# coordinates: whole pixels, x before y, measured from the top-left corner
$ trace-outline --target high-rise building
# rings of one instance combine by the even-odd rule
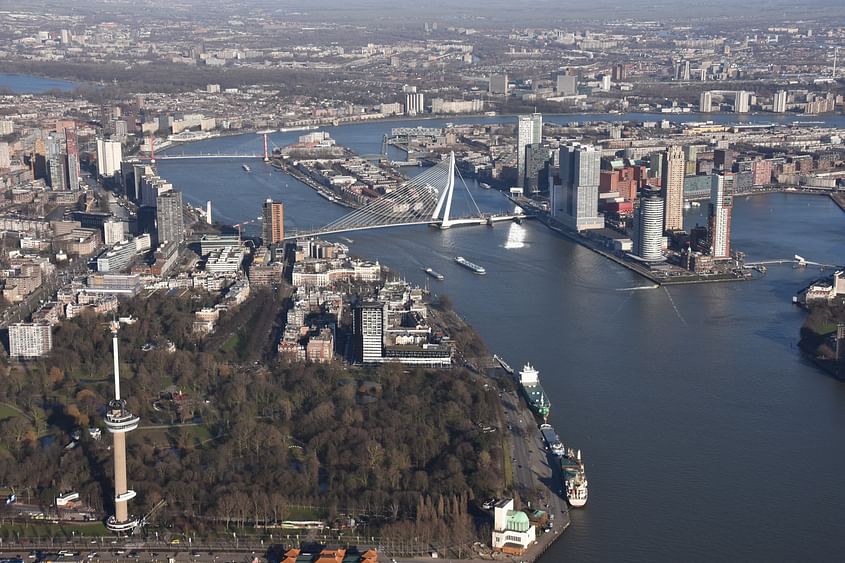
[[[113,140],[97,139],[97,153],[98,175],[103,176],[110,177],[120,170],[120,166],[122,161],[122,147],[120,142]]]
[[[179,244],[185,240],[185,228],[184,223],[182,194],[178,191],[173,190],[160,194],[156,199],[156,224],[157,240],[158,244],[169,242]]]
[[[726,258],[730,256],[731,218],[732,206],[732,197],[729,188],[730,181],[722,174],[712,174],[711,179],[711,193],[709,223],[710,253],[713,258]]]
[[[110,219],[103,223],[104,237],[104,243],[108,246],[110,246],[123,241],[126,240],[127,222],[114,219]]]
[[[9,144],[6,142],[0,142],[0,169],[6,168],[10,168],[11,164],[11,154]]]
[[[561,185],[552,202],[554,216],[570,227],[579,231],[604,227],[604,217],[598,213],[598,196],[599,192],[601,151],[592,146],[571,143],[560,147],[560,173]]]
[[[115,514],[107,518],[106,526],[111,532],[124,533],[132,531],[139,523],[139,519],[128,512],[128,501],[136,496],[135,491],[128,488],[126,464],[126,433],[137,428],[140,419],[128,410],[125,399],[121,399],[119,371],[118,342],[117,336],[119,325],[117,321],[112,321],[111,326],[113,337],[113,361],[115,394],[114,399],[109,402],[104,421],[106,426],[113,436],[114,468],[114,494]]]
[[[75,129],[66,128],[65,130],[67,159],[68,183],[68,189],[76,191],[80,189],[80,180],[81,174],[77,134]]]
[[[684,197],[683,190],[685,171],[686,167],[683,148],[679,145],[669,146],[666,153],[662,176],[662,185],[665,192],[665,219],[664,230],[683,230],[683,203]]]
[[[405,95],[405,111],[406,115],[417,115],[423,113],[424,103],[424,93],[408,92]]]
[[[572,96],[577,94],[577,77],[573,75],[558,75],[556,78],[556,91],[559,96]]]
[[[68,189],[68,177],[66,163],[66,157],[61,139],[57,134],[50,134],[45,141],[47,177],[48,184],[52,190],[59,191]]]
[[[785,113],[787,109],[788,93],[785,89],[780,91],[776,92],[773,98],[773,107],[772,111],[776,113]]]
[[[14,131],[14,122],[10,120],[0,120],[0,136],[11,135]]]
[[[660,195],[661,189],[653,186],[646,186],[643,190],[634,217],[634,237],[633,246],[634,254],[646,261],[658,261],[664,259],[661,251],[663,234],[664,212],[664,202]]]
[[[612,72],[612,78],[614,82],[619,82],[623,81],[627,79],[627,66],[621,63],[617,63],[619,64],[614,65]]]
[[[548,189],[548,174],[547,167],[552,157],[553,150],[546,146],[537,143],[528,145],[525,149],[526,158],[525,163],[525,178],[524,187],[525,193],[535,193]]]
[[[284,237],[284,215],[283,204],[280,202],[275,202],[268,198],[263,205],[262,210],[262,236],[263,244],[268,246],[277,244],[283,241]]]
[[[712,93],[709,91],[705,91],[700,94],[699,112],[704,113],[708,113],[712,112]]]
[[[519,115],[517,134],[517,185],[521,187],[524,186],[525,176],[526,170],[525,166],[526,160],[526,147],[532,144],[539,145],[542,141],[542,114],[538,113],[534,113],[530,115]]]
[[[9,343],[9,355],[14,358],[33,358],[42,357],[48,354],[52,348],[52,334],[50,325],[47,323],[17,323],[9,325],[8,329]]]
[[[751,99],[752,92],[744,91],[740,90],[735,92],[734,113],[748,113],[750,109]]]
[[[492,74],[489,79],[489,93],[495,95],[508,95],[508,78],[507,74]]]
[[[714,157],[713,164],[715,169],[725,171],[731,171],[734,163],[734,152],[729,149],[714,149]]]
[[[366,302],[360,304],[354,309],[353,322],[353,332],[357,354],[357,359],[363,363],[377,363],[382,361],[383,355],[385,320],[385,305],[377,302]]]

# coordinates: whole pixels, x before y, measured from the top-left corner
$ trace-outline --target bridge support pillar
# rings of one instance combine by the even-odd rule
[[[451,152],[449,158],[447,179],[445,188],[442,193],[432,216],[432,220],[439,221],[439,227],[442,229],[448,229],[451,225],[450,217],[452,201],[454,190],[454,177],[455,157],[454,152]]]

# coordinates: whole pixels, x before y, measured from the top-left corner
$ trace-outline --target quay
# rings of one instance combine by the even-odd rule
[[[542,222],[550,229],[602,256],[624,267],[657,285],[673,285],[738,281],[745,281],[752,278],[745,276],[739,276],[725,273],[703,274],[696,274],[692,272],[681,272],[685,275],[659,275],[647,268],[631,260],[627,260],[608,250],[597,242],[582,234],[568,228],[545,213],[535,215],[537,219]]]

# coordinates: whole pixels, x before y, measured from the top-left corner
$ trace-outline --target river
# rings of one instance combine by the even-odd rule
[[[790,303],[792,295],[820,273],[816,270],[773,266],[762,280],[638,290],[649,283],[631,272],[531,221],[525,223],[437,230],[426,227],[409,227],[348,234],[353,253],[377,259],[414,281],[449,295],[458,311],[475,326],[488,345],[517,368],[530,360],[538,369],[553,406],[551,420],[565,444],[584,450],[591,492],[588,507],[572,512],[573,525],[542,561],[635,561],[790,560],[839,561],[843,544],[840,511],[845,502],[845,445],[845,385],[821,373],[800,356],[796,343],[804,314]],[[214,199],[217,219],[234,223],[258,216],[262,199],[272,197],[284,201],[286,229],[321,225],[346,213],[295,180],[256,163],[251,174],[241,170],[240,161],[159,161],[159,172],[196,204]],[[732,244],[753,259],[787,258],[796,253],[821,263],[841,263],[845,237],[845,215],[826,197],[791,194],[773,194],[735,200]],[[333,138],[363,153],[379,152],[382,133],[399,124],[370,124],[330,128]],[[261,137],[250,135],[204,141],[177,150],[259,151]],[[470,185],[483,210],[506,209],[510,205],[499,193]],[[457,253],[487,268],[488,276],[477,276],[452,263]],[[446,276],[443,282],[428,280],[420,269],[429,265]],[[297,133],[272,135],[276,145],[295,140]],[[686,220],[702,222],[701,209],[691,209]],[[456,191],[456,205],[468,205]]]

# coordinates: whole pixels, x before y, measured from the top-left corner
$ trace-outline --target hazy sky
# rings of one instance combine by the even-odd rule
[[[757,21],[764,19],[774,21],[812,18],[845,20],[845,0],[709,0],[705,2],[686,0],[72,0],[0,0],[0,9],[29,11],[43,8],[82,13],[152,13],[188,15],[195,13],[206,15],[213,13],[249,15],[250,10],[257,7],[283,17],[319,20],[366,22],[376,27],[379,20],[372,17],[377,14],[388,21],[432,21],[476,23],[495,22],[500,25],[556,25],[577,19],[608,20],[627,18],[642,20],[695,19],[703,23],[719,19],[730,20],[742,16]]]

